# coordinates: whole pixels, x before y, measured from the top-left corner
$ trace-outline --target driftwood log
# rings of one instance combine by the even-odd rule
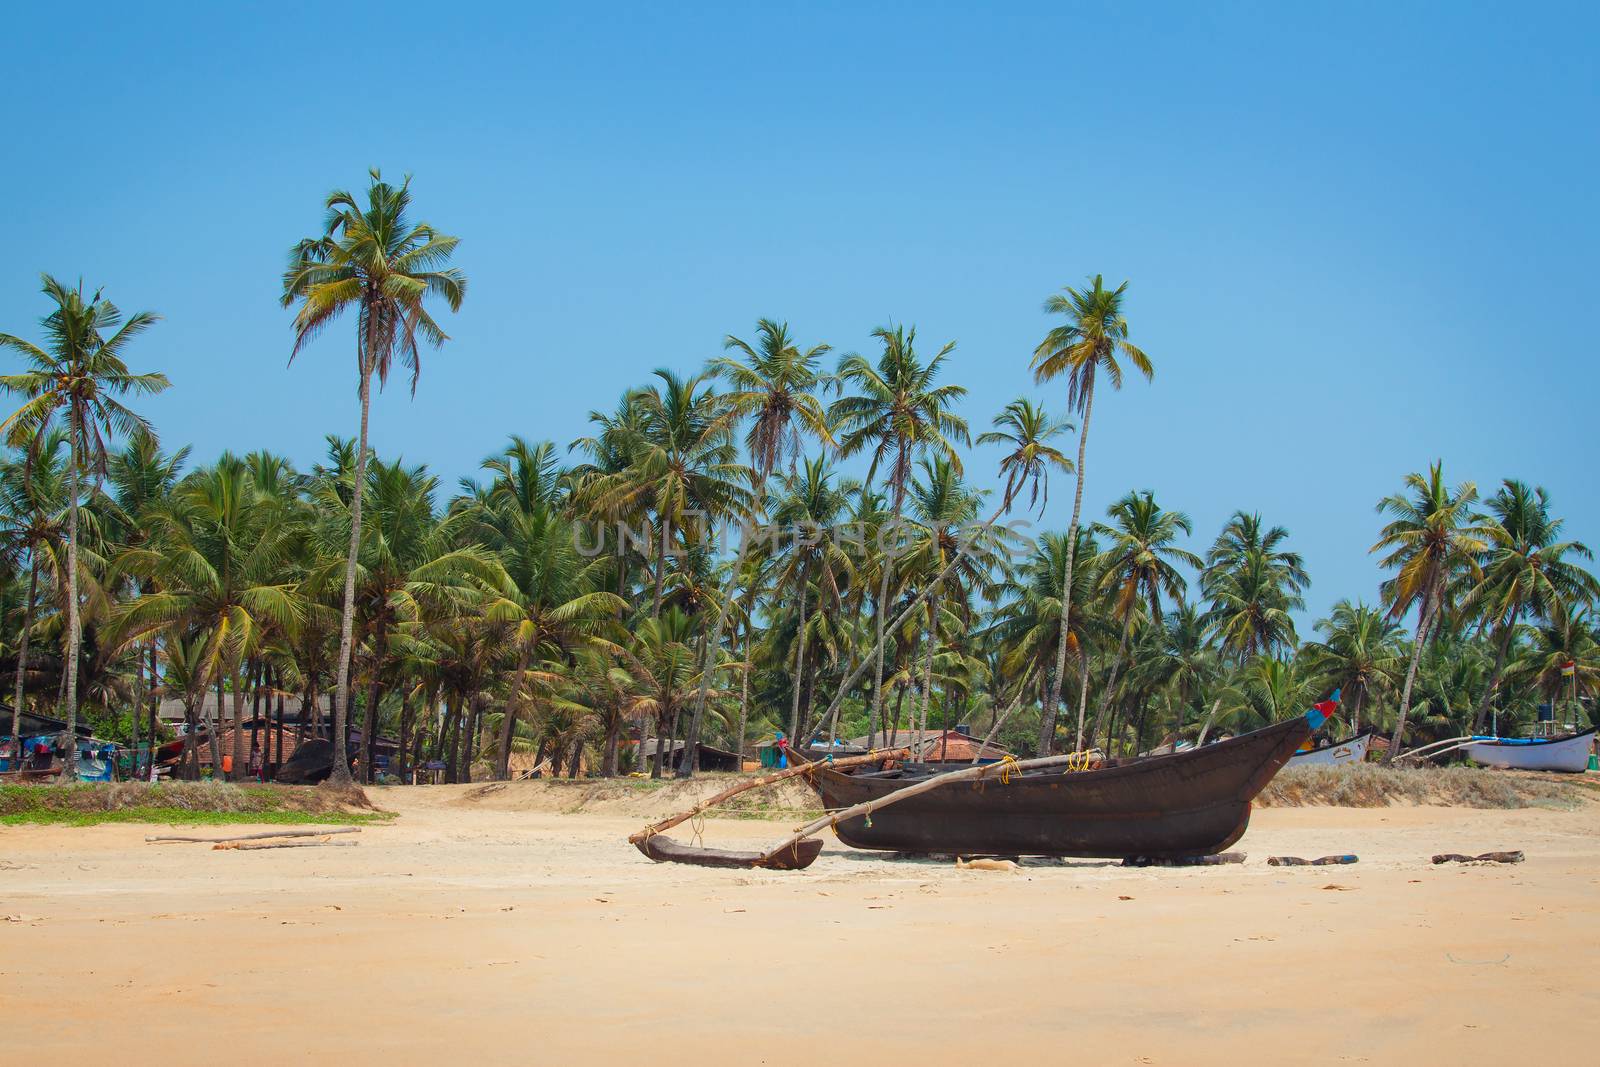
[[[1211,866],[1243,863],[1247,857],[1246,853],[1234,852],[1223,853],[1201,856],[1175,857],[1127,857],[1122,862],[1123,867],[1174,867]]]
[[[1521,863],[1525,857],[1521,850],[1506,852],[1488,852],[1474,856],[1452,853],[1434,855],[1431,860],[1433,864],[1453,863]]]
[[[171,835],[146,836],[145,841],[149,843],[173,842],[218,844],[223,843],[280,838],[325,837],[332,835],[357,833],[362,831],[360,827],[338,827],[315,829],[293,829],[224,837],[202,837]]]
[[[1322,857],[1310,860],[1299,857],[1289,856],[1273,856],[1268,858],[1268,864],[1272,866],[1319,866],[1352,864],[1358,862],[1358,856],[1351,854],[1342,854]]]
[[[962,781],[978,780],[992,776],[1004,779],[1012,774],[1082,762],[1085,756],[1082,752],[1064,755],[973,766],[929,777],[882,797],[827,814],[801,827],[762,857],[765,862],[775,861],[784,851],[794,849],[800,842],[837,823],[875,811],[940,787]]]
[[[356,841],[332,841],[324,837],[316,839],[302,839],[267,841],[226,841],[217,843],[212,846],[213,850],[253,850],[312,847],[356,847],[360,843]]]
[[[822,766],[845,768],[864,765],[888,759],[909,757],[909,748],[898,748],[875,751],[862,755],[831,761],[808,762],[756,779],[731,786],[689,810],[652,824],[631,835],[628,840],[637,847],[653,836],[675,827],[745,791],[775,784],[788,779],[810,774]]]

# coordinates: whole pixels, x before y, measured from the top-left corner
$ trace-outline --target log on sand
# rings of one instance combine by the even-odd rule
[[[909,757],[909,748],[874,750],[868,754],[832,761],[807,762],[776,773],[731,786],[687,811],[657,822],[629,836],[628,841],[644,852],[643,843],[654,836],[679,825],[743,792],[812,773],[819,767],[825,765],[838,769],[864,765],[884,760]]]
[[[266,832],[224,837],[200,837],[173,835],[146,836],[145,841],[149,843],[171,842],[216,844],[221,843],[279,838],[324,837],[332,835],[358,833],[362,829],[358,827],[339,827],[335,828],[299,829]]]
[[[1436,865],[1446,863],[1519,863],[1524,861],[1523,851],[1513,851],[1491,852],[1475,855],[1468,855],[1453,853],[1439,854],[1432,857],[1431,862]]]
[[[217,843],[212,846],[212,850],[253,850],[314,847],[356,847],[360,843],[356,841],[332,841],[323,837],[315,839],[305,839],[262,841],[226,841]]]

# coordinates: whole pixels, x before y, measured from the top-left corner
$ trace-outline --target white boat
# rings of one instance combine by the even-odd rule
[[[1586,771],[1597,730],[1592,729],[1582,733],[1553,738],[1513,739],[1487,737],[1477,738],[1463,747],[1468,759],[1485,766],[1513,769],[1554,771],[1577,773]]]
[[[1335,765],[1360,762],[1365,759],[1373,736],[1373,731],[1368,731],[1354,737],[1329,745],[1295,753],[1288,761],[1288,766]]]

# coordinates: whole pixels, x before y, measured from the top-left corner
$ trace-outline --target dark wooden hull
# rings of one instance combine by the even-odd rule
[[[998,772],[984,780],[953,783],[864,816],[843,821],[835,828],[841,841],[860,849],[937,853],[1125,858],[1171,858],[1219,853],[1238,841],[1247,827],[1251,801],[1310,734],[1306,719],[1298,718],[1222,742],[1172,754],[1126,759],[1096,770],[1061,773],[1051,770],[1018,775],[1003,785]],[[914,780],[915,771],[873,772],[851,775],[822,768],[812,777],[827,809],[838,809],[886,796]]]
[[[635,843],[639,851],[656,862],[673,862],[708,867],[786,870],[803,869],[810,866],[824,846],[819,838],[807,839],[779,852],[769,860],[765,859],[763,853],[706,848],[686,844],[661,834],[654,834]]]

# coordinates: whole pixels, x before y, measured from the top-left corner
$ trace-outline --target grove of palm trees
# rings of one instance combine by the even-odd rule
[[[1220,530],[1196,529],[1181,501],[1136,486],[1094,487],[1109,509],[1085,508],[1092,425],[1140,418],[1141,393],[1160,386],[1164,353],[1138,347],[1138,285],[1092,277],[1046,297],[1035,351],[1016,353],[1037,387],[999,411],[972,411],[947,362],[956,342],[929,342],[909,323],[865,324],[860,337],[818,339],[779,317],[732,325],[724,347],[694,366],[638,368],[638,384],[591,400],[590,433],[572,441],[536,441],[512,425],[477,477],[444,487],[425,465],[377,454],[367,445],[373,393],[389,385],[427,392],[422,356],[448,344],[448,315],[468,300],[470,262],[458,262],[456,238],[417,220],[410,187],[373,174],[366,190],[330,194],[322,230],[294,243],[277,293],[294,317],[282,340],[286,357],[323,333],[354,346],[356,404],[310,470],[263,451],[198,460],[141,416],[140,400],[171,384],[143,355],[162,327],[155,313],[124,314],[106,294],[45,276],[36,323],[3,323],[8,406],[0,480],[0,655],[13,717],[24,708],[126,745],[173,738],[156,705],[178,699],[220,768],[218,716],[243,722],[287,693],[328,711],[309,726],[334,745],[334,775],[374,779],[373,738],[397,738],[398,754],[380,773],[401,782],[431,762],[449,782],[508,776],[514,759],[552,774],[690,776],[697,742],[745,753],[775,735],[893,741],[902,731],[966,726],[1026,755],[1098,747],[1115,754],[1260,727],[1341,689],[1347,730],[1377,726],[1402,747],[1489,727],[1515,734],[1549,704],[1557,721],[1590,723],[1600,676],[1599,584],[1535,471],[1502,470],[1480,485],[1442,461],[1372,493],[1371,540],[1348,551],[1375,554],[1389,575],[1379,588],[1341,590],[1327,618],[1307,619],[1303,597],[1312,581],[1288,531],[1244,500]],[[635,742],[644,737],[685,741],[642,762]],[[998,470],[974,470],[974,443],[1001,449]],[[232,775],[243,777],[248,730],[232,731]],[[177,773],[199,773],[191,751]]]

